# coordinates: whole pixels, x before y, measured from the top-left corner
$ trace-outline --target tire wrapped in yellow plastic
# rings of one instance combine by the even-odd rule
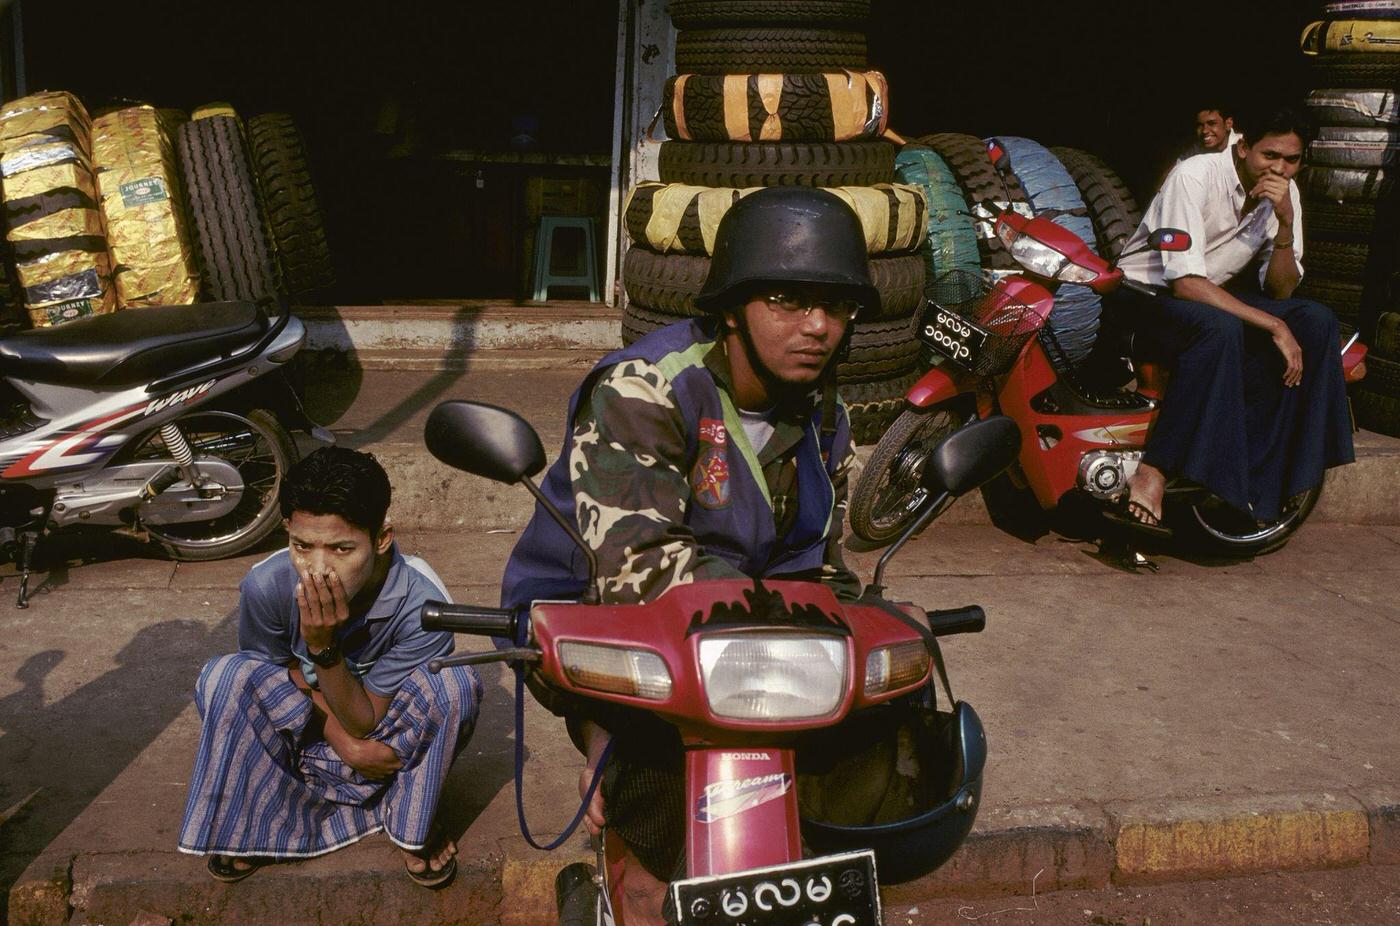
[[[143,105],[108,113],[93,122],[93,161],[99,188],[100,204],[115,269],[116,297],[120,308],[189,304],[198,300],[199,274],[190,234],[182,208],[178,164],[169,132],[157,109]]]
[[[888,85],[880,71],[842,71],[812,74],[681,74],[671,77],[665,86],[661,111],[668,137],[674,140],[761,142],[837,142],[888,136]]]
[[[1300,40],[1300,46],[1304,54],[1312,56],[1337,53],[1379,53],[1400,54],[1400,20],[1323,20],[1310,23],[1304,28]]]
[[[721,218],[740,198],[765,187],[723,188],[644,182],[633,187],[624,206],[624,223],[631,241],[658,253],[712,253],[715,234]],[[860,218],[870,255],[915,251],[922,244],[927,218],[927,197],[922,187],[902,184],[878,184],[871,186],[848,186],[823,188],[843,199]]]

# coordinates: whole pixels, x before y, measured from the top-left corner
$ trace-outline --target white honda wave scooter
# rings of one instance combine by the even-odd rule
[[[279,525],[276,487],[298,455],[288,427],[332,443],[334,438],[308,420],[283,371],[305,342],[306,331],[284,300],[278,303],[229,302],[130,310],[0,338],[0,552],[17,562],[22,572],[17,607],[27,607],[29,575],[36,545],[46,533],[75,526],[106,527],[159,545],[178,560],[208,560],[234,555],[259,543]]]

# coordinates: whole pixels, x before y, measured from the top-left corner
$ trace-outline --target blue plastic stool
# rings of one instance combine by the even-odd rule
[[[533,301],[547,301],[550,287],[561,286],[587,288],[591,302],[600,302],[593,227],[593,219],[585,217],[543,216],[540,220],[535,249]],[[557,233],[564,232],[566,238],[574,230],[581,232],[582,244],[572,252],[575,258],[568,267],[556,268],[554,262]]]

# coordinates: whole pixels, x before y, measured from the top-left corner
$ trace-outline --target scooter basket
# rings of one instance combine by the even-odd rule
[[[928,300],[919,330],[921,339],[930,347],[976,376],[996,376],[1009,370],[1027,341],[1043,326],[1044,320],[1038,313],[977,273],[963,270],[950,270],[926,288]],[[954,344],[949,344],[948,331],[957,327],[957,319],[970,324],[971,334]],[[958,316],[951,322],[947,319],[948,315]]]

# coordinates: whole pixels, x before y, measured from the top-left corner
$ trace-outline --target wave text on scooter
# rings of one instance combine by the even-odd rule
[[[748,810],[782,796],[792,787],[792,777],[787,773],[774,773],[749,778],[724,780],[706,784],[703,795],[697,800],[696,819],[703,823],[710,823]]]
[[[167,408],[187,402],[209,391],[218,380],[210,380],[197,386],[178,391],[151,401],[143,413],[143,418]]]

